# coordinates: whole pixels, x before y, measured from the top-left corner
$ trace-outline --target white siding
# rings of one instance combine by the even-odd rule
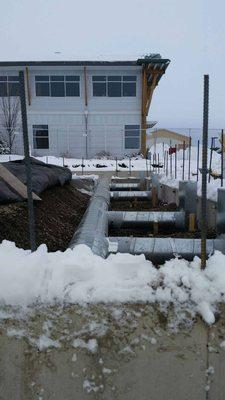
[[[69,157],[94,157],[97,153],[106,152],[119,157],[135,151],[126,151],[124,148],[124,126],[133,124],[141,126],[141,67],[101,67],[87,67],[87,89],[88,105],[86,109],[85,104],[84,81],[84,68],[80,67],[29,67],[29,80],[31,96],[31,105],[27,105],[28,118],[30,142],[31,148],[33,148],[33,125],[48,125],[49,131],[49,150],[32,150],[33,154],[40,155],[61,155],[65,154]],[[35,75],[80,75],[80,97],[37,97],[35,93]],[[137,97],[93,97],[92,88],[92,75],[137,75]],[[15,143],[15,151],[23,153],[22,138],[22,134],[17,136]],[[17,69],[10,67],[0,71],[0,73],[11,74],[19,72],[19,68]],[[86,134],[85,114],[87,117],[87,137]]]

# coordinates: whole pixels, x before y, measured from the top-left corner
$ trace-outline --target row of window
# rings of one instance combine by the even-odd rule
[[[49,149],[49,136],[48,125],[33,125],[33,143],[34,149]],[[124,135],[125,143],[125,149],[139,149],[140,147],[140,126],[138,125],[125,125]]]
[[[68,75],[64,76],[60,75],[45,75],[40,76],[35,76],[35,86],[36,96],[41,97],[80,97],[80,76],[72,75]],[[137,76],[92,76],[93,97],[136,97],[136,86]],[[18,76],[0,76],[0,97],[9,96],[19,96],[19,80]]]
[[[17,76],[0,76],[0,97],[13,96],[18,96],[19,94],[19,77]]]

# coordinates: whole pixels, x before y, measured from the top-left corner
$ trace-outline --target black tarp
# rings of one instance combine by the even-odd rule
[[[63,186],[64,184],[72,179],[72,173],[68,168],[54,165],[50,164],[46,164],[31,157],[32,188],[34,192],[39,195],[40,193],[49,188],[58,185]],[[6,168],[21,181],[26,185],[26,170],[25,163],[24,158],[23,160],[19,160],[1,163]],[[19,201],[23,200],[19,194],[18,194],[8,185],[0,178],[0,204],[2,204]]]

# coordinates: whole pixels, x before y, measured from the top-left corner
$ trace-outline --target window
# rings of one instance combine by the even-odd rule
[[[136,97],[136,86],[137,76],[92,76],[93,90],[93,96],[100,97],[104,96],[113,97]]]
[[[80,76],[68,76],[52,75],[50,76],[35,76],[36,96],[60,97],[80,97]]]
[[[126,97],[135,97],[136,95],[136,76],[123,76],[123,96]]]
[[[93,96],[97,96],[99,97],[106,96],[106,76],[94,76],[92,77],[93,85]]]
[[[50,96],[50,89],[49,80],[49,76],[35,76],[36,90],[36,96]]]
[[[49,140],[48,125],[33,125],[33,145],[34,149],[49,149]]]
[[[108,84],[108,96],[111,97],[121,97],[121,93],[122,83],[121,81],[122,77],[120,76],[108,76],[108,80],[107,78]]]
[[[139,149],[140,147],[140,126],[138,125],[125,125],[125,149]]]
[[[17,76],[0,76],[0,97],[13,96],[19,96],[19,77]]]

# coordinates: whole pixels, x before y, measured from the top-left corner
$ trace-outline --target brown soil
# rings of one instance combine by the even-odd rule
[[[134,200],[121,200],[111,199],[109,210],[116,211],[176,211],[177,209],[177,205],[173,203],[169,204],[165,204],[161,202],[159,203],[157,207],[152,207],[150,200]]]
[[[156,234],[153,233],[153,229],[148,230],[144,228],[132,228],[128,229],[128,228],[124,229],[120,228],[121,229],[116,229],[112,227],[109,227],[109,236],[114,237],[120,236],[121,237],[150,237],[148,238],[155,237],[161,237],[182,238],[201,238],[201,233],[200,231],[190,232],[185,231],[183,232],[173,232],[175,231],[171,229],[169,230],[165,230],[165,229],[160,231]],[[214,231],[209,231],[207,235],[207,238],[212,239],[216,237],[216,232]]]
[[[91,197],[76,190],[73,184],[67,184],[62,187],[54,187],[43,192],[40,196],[43,201],[35,203],[35,207],[36,239],[37,247],[44,242],[47,246],[49,251],[55,251],[59,250],[63,251],[67,248],[72,237],[87,207],[90,198]],[[27,203],[23,202],[0,206],[0,242],[5,239],[15,242],[17,246],[26,249],[30,248],[29,238],[28,217]]]

